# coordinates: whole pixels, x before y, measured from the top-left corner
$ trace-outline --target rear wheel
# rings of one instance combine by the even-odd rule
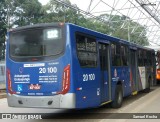
[[[159,85],[160,84],[160,80],[157,79],[157,85]]]
[[[122,86],[121,85],[117,85],[116,87],[115,94],[115,98],[113,102],[111,104],[112,107],[115,108],[120,108],[122,106],[123,98],[123,93]]]

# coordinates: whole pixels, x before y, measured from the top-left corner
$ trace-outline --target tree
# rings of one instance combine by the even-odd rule
[[[14,20],[13,24],[19,26],[30,25],[34,24],[39,23],[42,18],[43,18],[44,12],[43,10],[42,12],[42,7],[41,3],[38,2],[38,0],[24,0],[26,1],[18,0],[13,0],[15,1],[14,4],[15,7],[13,15],[14,19]]]
[[[21,26],[34,24],[39,23],[41,19],[42,19],[44,14],[45,14],[42,8],[41,2],[40,4],[38,1],[39,0],[24,0],[26,1],[20,0],[1,0],[0,3],[0,37],[0,48],[1,52],[0,53],[0,57],[3,57],[4,59],[4,50],[5,44],[4,46],[5,40],[5,36],[7,32],[7,29],[9,29],[16,26]]]
[[[6,18],[6,14],[7,14],[4,8],[5,0],[1,0],[0,3],[0,16],[1,14],[0,19],[0,60],[3,59],[4,59],[5,55],[5,36],[7,31],[7,27],[6,23],[7,25]]]
[[[43,7],[47,14],[45,14],[45,16],[42,20],[42,22],[70,22],[75,23],[76,20],[73,18],[76,16],[77,12],[76,10],[72,9],[71,8],[66,6],[59,3],[54,0],[50,0],[50,1],[47,5],[43,6]],[[64,2],[70,5],[71,5],[70,1],[68,0],[64,0]]]

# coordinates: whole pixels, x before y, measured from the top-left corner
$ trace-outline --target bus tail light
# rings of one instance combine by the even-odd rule
[[[64,69],[63,73],[62,84],[62,91],[58,92],[58,94],[65,94],[69,91],[70,87],[70,65],[67,65]]]
[[[160,74],[160,69],[157,69],[157,74]]]
[[[8,90],[10,94],[15,94],[17,93],[12,90],[12,84],[11,77],[10,70],[7,69],[7,73],[8,81]]]
[[[157,69],[156,78],[158,80],[160,80],[160,69]]]

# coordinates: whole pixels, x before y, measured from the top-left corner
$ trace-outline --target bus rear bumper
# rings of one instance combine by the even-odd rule
[[[50,96],[23,96],[12,94],[13,95],[9,94],[7,95],[8,105],[8,106],[13,107],[24,107],[33,108],[31,107],[38,108],[59,108],[74,109],[76,105],[75,99],[76,97],[74,93],[68,93],[64,95],[58,94],[60,95]]]

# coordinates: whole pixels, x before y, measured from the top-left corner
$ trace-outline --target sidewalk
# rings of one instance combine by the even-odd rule
[[[6,84],[1,82],[0,80],[0,91],[2,89],[6,89]]]
[[[0,89],[0,100],[2,98],[6,98],[6,90],[4,89]]]

